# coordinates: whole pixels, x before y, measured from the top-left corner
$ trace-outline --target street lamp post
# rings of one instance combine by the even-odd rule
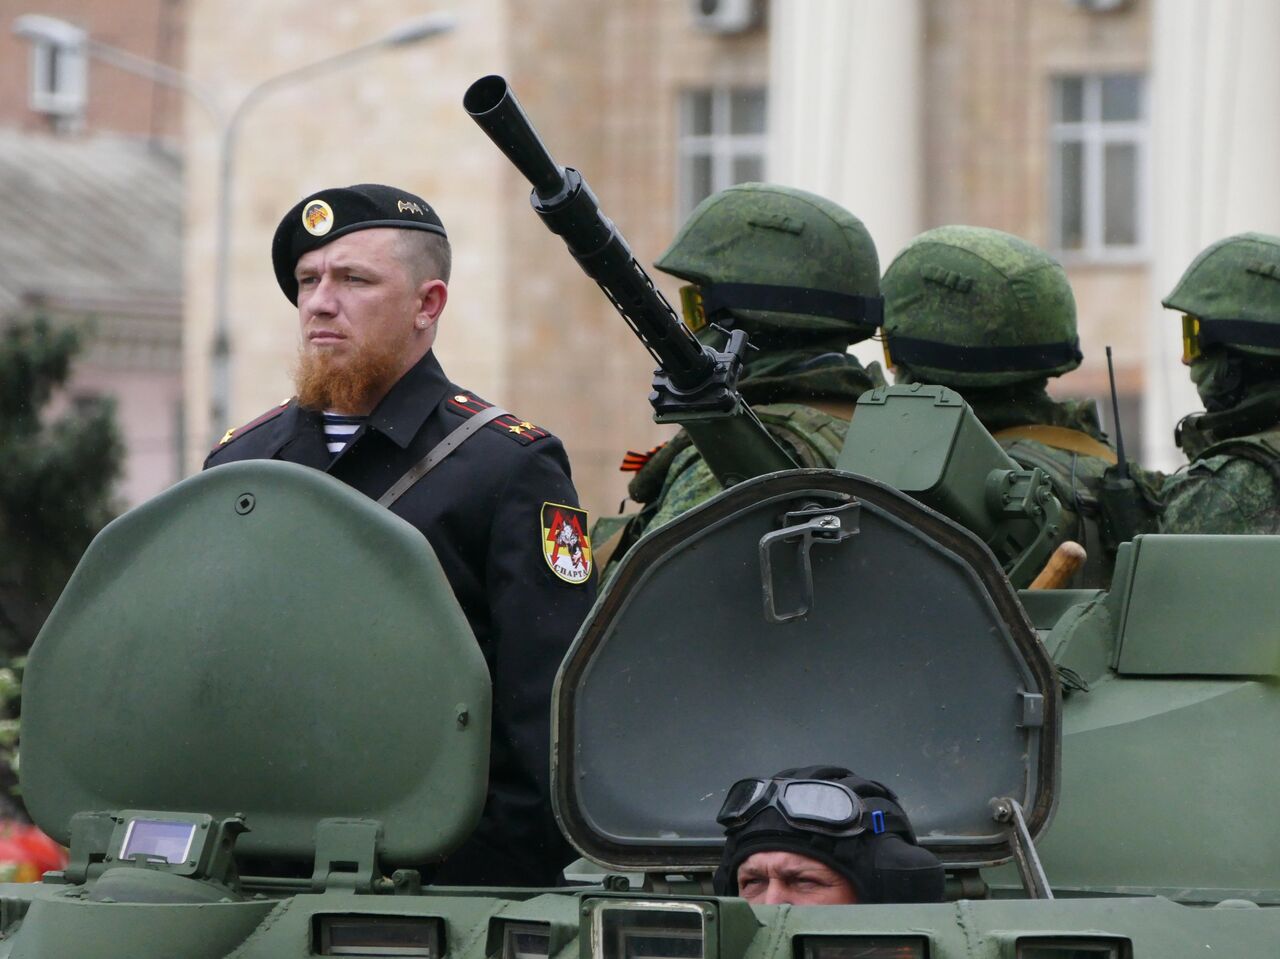
[[[235,150],[245,115],[268,95],[331,70],[349,65],[383,49],[406,46],[452,31],[457,19],[450,13],[434,13],[407,21],[378,39],[268,78],[247,90],[228,113],[204,85],[184,72],[90,38],[86,31],[67,22],[41,15],[25,15],[14,19],[13,32],[24,39],[77,49],[90,57],[159,84],[177,89],[192,98],[208,113],[219,130],[218,145],[219,180],[217,188],[214,327],[210,358],[210,433],[215,439],[229,420],[231,390],[230,247]]]

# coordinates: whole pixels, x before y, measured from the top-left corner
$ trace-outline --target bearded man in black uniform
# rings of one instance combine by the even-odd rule
[[[594,599],[595,587],[586,515],[579,508],[565,452],[558,438],[449,381],[431,350],[446,301],[451,252],[442,222],[423,198],[385,185],[363,184],[315,193],[287,212],[274,235],[272,257],[278,283],[299,312],[301,342],[295,375],[297,396],[245,426],[229,431],[204,462],[206,467],[253,458],[281,459],[322,470],[386,505],[427,536],[484,652],[494,685],[489,794],[481,823],[467,843],[427,878],[441,885],[551,885],[572,856],[554,822],[549,791],[550,691],[560,660]],[[334,570],[334,590],[343,589],[340,564]],[[579,537],[576,550],[557,546]],[[376,602],[376,597],[353,597],[353,602]],[[411,704],[386,704],[394,712]]]

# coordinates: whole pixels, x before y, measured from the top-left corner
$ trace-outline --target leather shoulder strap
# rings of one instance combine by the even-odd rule
[[[469,438],[485,426],[500,417],[510,415],[506,410],[495,406],[491,406],[471,416],[448,434],[379,498],[378,504],[389,508],[407,491]]]

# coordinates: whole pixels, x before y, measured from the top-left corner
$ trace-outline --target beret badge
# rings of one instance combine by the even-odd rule
[[[304,205],[301,216],[303,225],[307,232],[315,236],[322,236],[328,233],[334,225],[334,215],[331,207],[323,200],[316,199]]]

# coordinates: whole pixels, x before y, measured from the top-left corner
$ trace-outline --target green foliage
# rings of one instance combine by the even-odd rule
[[[71,408],[52,420],[44,411],[66,381],[81,339],[74,329],[55,329],[44,319],[17,322],[0,331],[0,655],[9,660],[26,652],[89,541],[115,515],[112,490],[121,470],[123,451],[111,403],[94,404],[88,408]]]
[[[0,818],[11,820],[25,818],[20,809],[18,778],[19,774],[18,745],[20,723],[19,714],[22,675],[26,664],[26,656],[12,658],[7,666],[0,668]]]
[[[122,467],[123,447],[109,402],[83,409],[73,408],[52,420],[44,412],[67,379],[81,340],[74,329],[54,329],[47,321],[38,318],[10,325],[0,332],[0,818],[22,818],[17,783],[20,692],[26,653],[89,541],[114,515],[112,489]]]

